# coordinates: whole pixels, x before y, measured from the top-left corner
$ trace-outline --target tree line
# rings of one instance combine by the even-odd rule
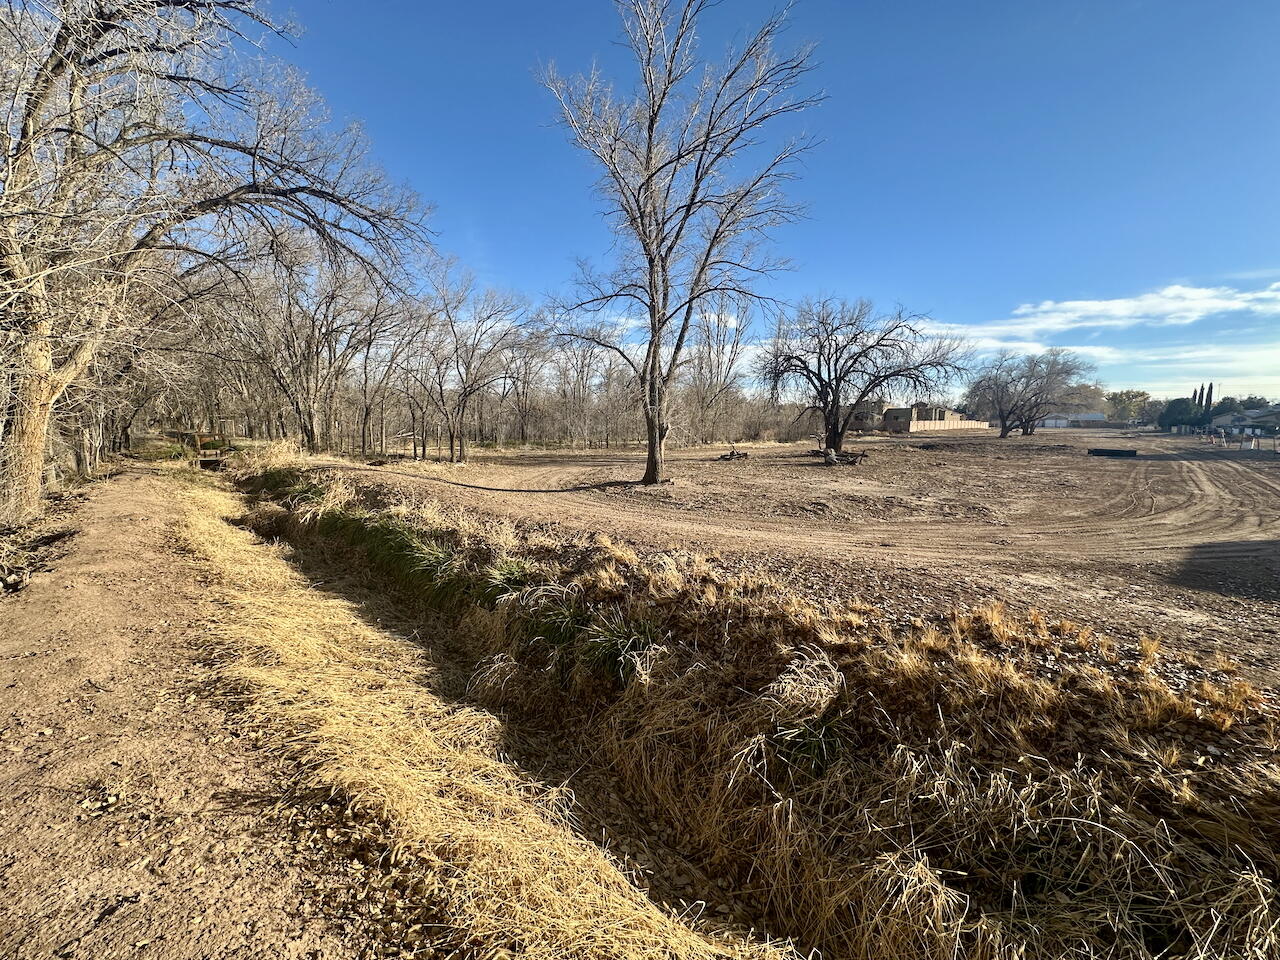
[[[139,430],[161,428],[297,440],[311,450],[465,458],[473,442],[589,446],[641,440],[647,452],[643,481],[662,480],[666,444],[806,436],[838,450],[860,407],[871,400],[943,398],[970,373],[964,408],[999,421],[1002,435],[1032,432],[1044,414],[1097,401],[1087,365],[1068,351],[998,356],[974,368],[970,349],[925,317],[856,300],[817,296],[789,306],[767,296],[762,283],[784,264],[767,245],[773,229],[803,215],[785,191],[811,141],[793,123],[823,99],[808,88],[812,47],[785,47],[786,9],[768,18],[720,59],[701,55],[697,35],[713,0],[620,0],[623,37],[634,64],[634,82],[618,87],[598,73],[541,75],[571,146],[590,158],[616,243],[606,265],[585,263],[565,293],[540,303],[485,285],[436,247],[425,200],[385,176],[358,128],[335,129],[320,98],[285,66],[245,54],[282,30],[254,0],[9,0],[0,10],[0,110],[0,507],[10,520],[36,511],[46,485],[61,473],[91,471],[106,454],[129,448]]]

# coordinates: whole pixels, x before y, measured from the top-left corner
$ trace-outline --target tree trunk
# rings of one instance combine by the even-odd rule
[[[661,422],[661,418],[657,411],[646,409],[645,413],[647,440],[646,468],[641,481],[642,484],[653,484],[661,482],[665,477],[665,443],[666,427]]]
[[[829,418],[824,425],[824,449],[830,449],[836,452],[842,452],[845,431],[841,428],[838,415],[833,418]]]
[[[318,452],[319,440],[314,411],[306,410],[299,410],[298,417],[298,424],[300,436],[305,449],[312,454]]]
[[[359,439],[360,453],[362,457],[368,455],[371,436],[372,407],[369,403],[362,404],[359,429],[360,435]]]
[[[4,450],[0,460],[0,490],[8,520],[26,519],[39,511],[42,497],[45,450],[54,401],[53,364],[50,337],[33,335],[26,338],[19,350],[17,361],[18,372],[12,415],[4,441]]]

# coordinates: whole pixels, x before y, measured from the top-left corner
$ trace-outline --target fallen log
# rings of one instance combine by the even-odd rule
[[[1135,457],[1138,451],[1134,449],[1108,448],[1091,448],[1087,450],[1089,456],[1117,457]]]
[[[837,452],[829,448],[820,452],[824,459],[824,463],[829,466],[844,465],[856,465],[868,458],[869,454],[865,450],[854,453]]]

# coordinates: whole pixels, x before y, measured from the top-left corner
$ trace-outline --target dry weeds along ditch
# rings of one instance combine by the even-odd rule
[[[446,703],[429,692],[435,666],[425,649],[365,624],[352,604],[317,591],[285,560],[283,550],[266,547],[229,522],[244,514],[239,498],[206,488],[186,492],[191,506],[183,533],[187,546],[217,573],[216,589],[225,608],[217,629],[228,650],[223,669],[227,680],[241,691],[250,712],[264,722],[279,750],[301,762],[308,785],[336,790],[348,807],[386,829],[359,830],[366,844],[389,838],[378,881],[393,888],[379,899],[388,904],[379,935],[396,956],[578,958],[766,958],[793,954],[740,936],[693,927],[650,901],[597,845],[573,833],[564,792],[535,782],[502,757],[500,723],[487,712]]]
[[[1125,658],[1084,627],[1032,617],[1016,622],[994,608],[897,636],[880,627],[875,609],[825,609],[790,595],[783,585],[725,576],[699,557],[665,554],[641,557],[604,539],[560,542],[500,521],[418,503],[365,503],[351,483],[268,453],[244,467],[238,479],[260,501],[246,519],[265,537],[285,537],[300,547],[353,550],[390,595],[448,615],[452,646],[467,651],[476,706],[530,719],[583,745],[626,795],[662,814],[691,858],[735,890],[768,928],[830,958],[1280,957],[1280,785],[1274,713],[1252,688],[1229,677],[1162,671],[1154,645]],[[542,788],[503,769],[485,800],[496,815],[467,842],[488,852],[449,863],[460,883],[480,884],[503,904],[486,930],[564,928],[566,909],[580,921],[582,938],[601,928],[592,911],[617,910],[636,891],[607,884],[588,844],[574,862],[528,847],[527,831],[503,828],[502,796],[535,796]],[[456,799],[440,775],[448,739],[396,756],[395,797],[378,801],[429,822]],[[363,724],[357,756],[341,737],[321,736],[328,776],[341,787],[381,796],[368,771],[382,769],[400,726],[389,716],[384,724]],[[308,695],[303,727],[331,731],[383,702],[356,683],[339,708]],[[556,899],[585,868],[618,902]],[[623,943],[585,942],[564,955],[641,956]],[[697,956],[708,947],[674,939],[651,955]],[[562,878],[544,889],[529,889],[525,867]],[[334,640],[321,659],[344,662],[352,645]],[[480,710],[458,709],[477,729],[498,722]],[[668,936],[654,913],[650,934]]]

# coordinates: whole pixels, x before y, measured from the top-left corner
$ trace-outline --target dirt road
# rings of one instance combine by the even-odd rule
[[[303,916],[300,907],[328,869],[309,855],[300,854],[281,815],[265,809],[281,795],[280,777],[208,697],[213,671],[201,663],[204,602],[199,570],[176,547],[168,534],[176,518],[172,488],[155,476],[132,474],[97,484],[71,521],[80,529],[52,571],[37,575],[26,590],[0,602],[0,890],[0,958],[16,958],[335,958],[359,956],[356,946],[324,919]]]
[[[425,495],[529,521],[594,531],[661,548],[676,546],[719,555],[748,569],[764,569],[811,593],[869,598],[906,617],[919,610],[995,598],[1098,624],[1121,637],[1155,632],[1204,655],[1228,651],[1268,683],[1280,682],[1280,458],[1270,451],[1223,450],[1193,438],[1058,430],[1028,438],[934,436],[850,441],[851,449],[867,449],[869,459],[857,467],[826,468],[801,445],[756,445],[747,461],[717,462],[718,448],[677,451],[669,459],[673,483],[644,489],[633,484],[641,460],[638,451],[483,455],[467,466],[407,464],[351,469],[367,484],[386,487],[390,494]],[[1139,456],[1121,459],[1088,457],[1088,446],[1132,447]]]

